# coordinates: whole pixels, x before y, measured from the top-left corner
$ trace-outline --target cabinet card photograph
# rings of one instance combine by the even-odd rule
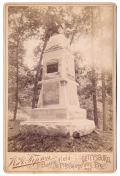
[[[4,172],[9,173],[112,173],[116,171],[116,5],[113,3],[6,3],[4,6],[4,118]]]

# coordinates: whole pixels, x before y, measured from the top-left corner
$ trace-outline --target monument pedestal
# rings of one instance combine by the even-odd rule
[[[36,133],[40,135],[41,136],[60,136],[65,137],[70,136],[72,137],[75,132],[79,133],[79,136],[83,136],[88,134],[92,132],[95,128],[95,126],[94,121],[85,119],[86,120],[66,120],[58,121],[60,120],[54,121],[55,120],[49,121],[29,121],[21,122],[21,127],[20,129],[22,133]]]
[[[45,51],[43,57],[43,70],[42,81],[38,82],[41,84],[41,89],[38,103],[36,108],[31,110],[30,121],[22,122],[21,125],[21,131],[24,132],[29,131],[34,132],[38,132],[42,135],[58,135],[62,134],[67,135],[68,132],[72,136],[76,129],[81,135],[85,135],[91,132],[95,127],[94,122],[86,119],[86,109],[81,109],[79,104],[77,92],[77,85],[78,85],[75,81],[74,58],[72,53],[70,49],[70,46],[68,41],[63,34],[58,34],[51,37],[48,43]]]

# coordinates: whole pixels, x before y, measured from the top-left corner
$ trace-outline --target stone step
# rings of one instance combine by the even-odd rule
[[[95,125],[93,120],[75,120],[77,121],[69,120],[65,120],[63,121],[46,121],[43,122],[39,121],[25,121],[20,123],[20,129],[22,133],[38,133],[42,136],[64,136],[64,137],[70,134],[70,136],[73,136],[74,132],[79,133],[79,136],[83,136],[88,134],[92,132],[95,128]]]
[[[47,121],[51,120],[49,121],[58,120],[56,121],[61,120],[69,119],[73,120],[86,119],[86,111],[87,110],[78,108],[74,109],[72,107],[72,111],[68,106],[68,108],[56,107],[52,108],[36,108],[31,110],[31,112],[30,119],[33,120]]]
[[[57,108],[40,108],[32,109],[31,112],[30,119],[33,120],[38,120],[42,121],[47,120],[47,121],[52,120],[62,120],[67,118],[67,108],[63,108],[59,107]]]

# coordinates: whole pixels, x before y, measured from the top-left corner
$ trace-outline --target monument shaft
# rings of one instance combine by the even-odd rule
[[[48,43],[45,51],[43,57],[43,72],[42,81],[39,82],[42,86],[37,107],[37,111],[36,109],[32,109],[31,112],[31,119],[34,119],[33,120],[38,119],[44,121],[42,120],[47,120],[60,119],[58,120],[69,119],[86,119],[86,110],[84,109],[80,109],[79,104],[77,93],[77,84],[75,81],[74,59],[73,55],[70,49],[70,46],[68,41],[63,34],[58,34],[51,37]],[[43,119],[43,117],[41,108],[45,109],[46,114],[45,115]],[[63,109],[63,107],[66,113],[62,113]],[[50,112],[49,108],[53,109]],[[57,111],[58,113],[55,112]]]

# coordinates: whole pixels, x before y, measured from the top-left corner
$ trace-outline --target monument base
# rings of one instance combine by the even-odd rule
[[[47,108],[49,107],[45,108],[36,108],[31,110],[31,113],[30,118],[32,122],[32,120],[35,121],[55,121],[53,120],[58,121],[69,120],[73,120],[86,119],[86,111],[85,109],[81,109],[77,107],[75,109],[74,105],[73,107],[69,106],[71,107],[53,107]]]
[[[41,136],[61,136],[66,137],[70,135],[71,136],[73,136],[74,133],[78,133],[80,137],[88,134],[92,132],[95,128],[95,126],[94,121],[85,119],[86,120],[62,120],[62,122],[60,121],[27,121],[21,122],[20,127],[21,132],[24,133],[37,133]]]

